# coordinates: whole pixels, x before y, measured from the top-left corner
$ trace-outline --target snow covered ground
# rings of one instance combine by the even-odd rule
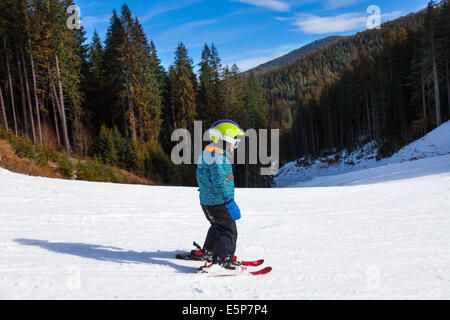
[[[235,278],[210,278],[193,272],[201,263],[175,260],[174,255],[182,250],[190,250],[192,241],[202,242],[208,226],[199,206],[196,188],[123,185],[61,180],[23,176],[0,168],[0,299],[49,299],[57,298],[91,299],[95,298],[114,299],[450,299],[450,154],[410,162],[396,163],[336,176],[322,177],[309,181],[309,185],[330,185],[311,188],[237,189],[236,198],[244,216],[238,223],[239,234],[237,256],[246,259],[264,258],[274,269],[269,275],[256,277],[246,276]]]

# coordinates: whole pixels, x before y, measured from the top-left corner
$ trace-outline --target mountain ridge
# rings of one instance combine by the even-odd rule
[[[330,36],[316,40],[312,42],[298,48],[284,55],[261,64],[249,70],[244,72],[246,73],[254,72],[256,74],[260,74],[266,72],[271,71],[278,68],[283,67],[295,62],[299,59],[307,56],[316,51],[327,47],[336,43],[337,42],[346,38],[346,36],[339,36]]]

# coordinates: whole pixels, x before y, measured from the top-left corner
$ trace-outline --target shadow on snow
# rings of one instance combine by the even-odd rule
[[[166,251],[146,252],[126,251],[120,248],[99,245],[80,243],[52,242],[43,240],[27,239],[14,239],[15,242],[23,245],[40,247],[40,248],[57,253],[68,254],[85,258],[118,263],[139,263],[154,264],[171,267],[178,272],[183,273],[191,273],[195,272],[197,268],[193,267],[188,267],[176,264],[172,262],[163,259],[173,259],[179,251]]]

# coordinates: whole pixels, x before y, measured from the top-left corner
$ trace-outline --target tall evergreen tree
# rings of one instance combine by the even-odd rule
[[[430,51],[429,55],[432,72],[433,81],[434,87],[435,111],[436,119],[436,127],[442,124],[440,101],[439,76],[438,69],[438,56],[436,38],[435,39],[436,31],[436,25],[435,2],[431,0],[428,4],[426,16],[425,21],[426,38],[428,47]]]
[[[202,118],[203,124],[206,127],[211,125],[216,120],[225,117],[224,100],[223,93],[224,95],[223,83],[221,80],[222,70],[221,61],[216,48],[212,43],[210,48],[206,43],[202,52],[202,58],[199,64],[199,85],[197,98],[199,114]]]
[[[169,83],[170,91],[169,102],[172,114],[174,128],[187,128],[191,129],[196,116],[197,116],[196,105],[196,96],[197,84],[196,77],[193,70],[192,61],[184,44],[180,42],[176,50],[174,62],[169,71]]]
[[[262,88],[258,80],[253,72],[251,72],[247,80],[247,83],[245,95],[245,104],[244,106],[246,114],[246,128],[265,128],[266,114],[267,111]]]
[[[123,54],[122,47],[122,42],[125,35],[121,20],[119,18],[116,11],[114,10],[107,32],[104,51],[104,72],[105,76],[104,91],[106,93],[102,111],[105,115],[109,115],[109,118],[105,124],[112,128],[115,125],[122,128],[122,132],[128,133],[128,124],[125,117],[123,115],[125,112],[122,101],[123,89],[122,81],[123,81],[122,69],[120,60]]]

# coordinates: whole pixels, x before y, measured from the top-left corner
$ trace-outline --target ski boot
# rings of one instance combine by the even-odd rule
[[[236,261],[235,257],[227,257],[221,258],[219,257],[214,259],[213,263],[207,263],[203,266],[198,269],[198,273],[206,273],[214,275],[223,275],[221,274],[230,275],[236,275],[246,271],[247,267],[243,265]]]

